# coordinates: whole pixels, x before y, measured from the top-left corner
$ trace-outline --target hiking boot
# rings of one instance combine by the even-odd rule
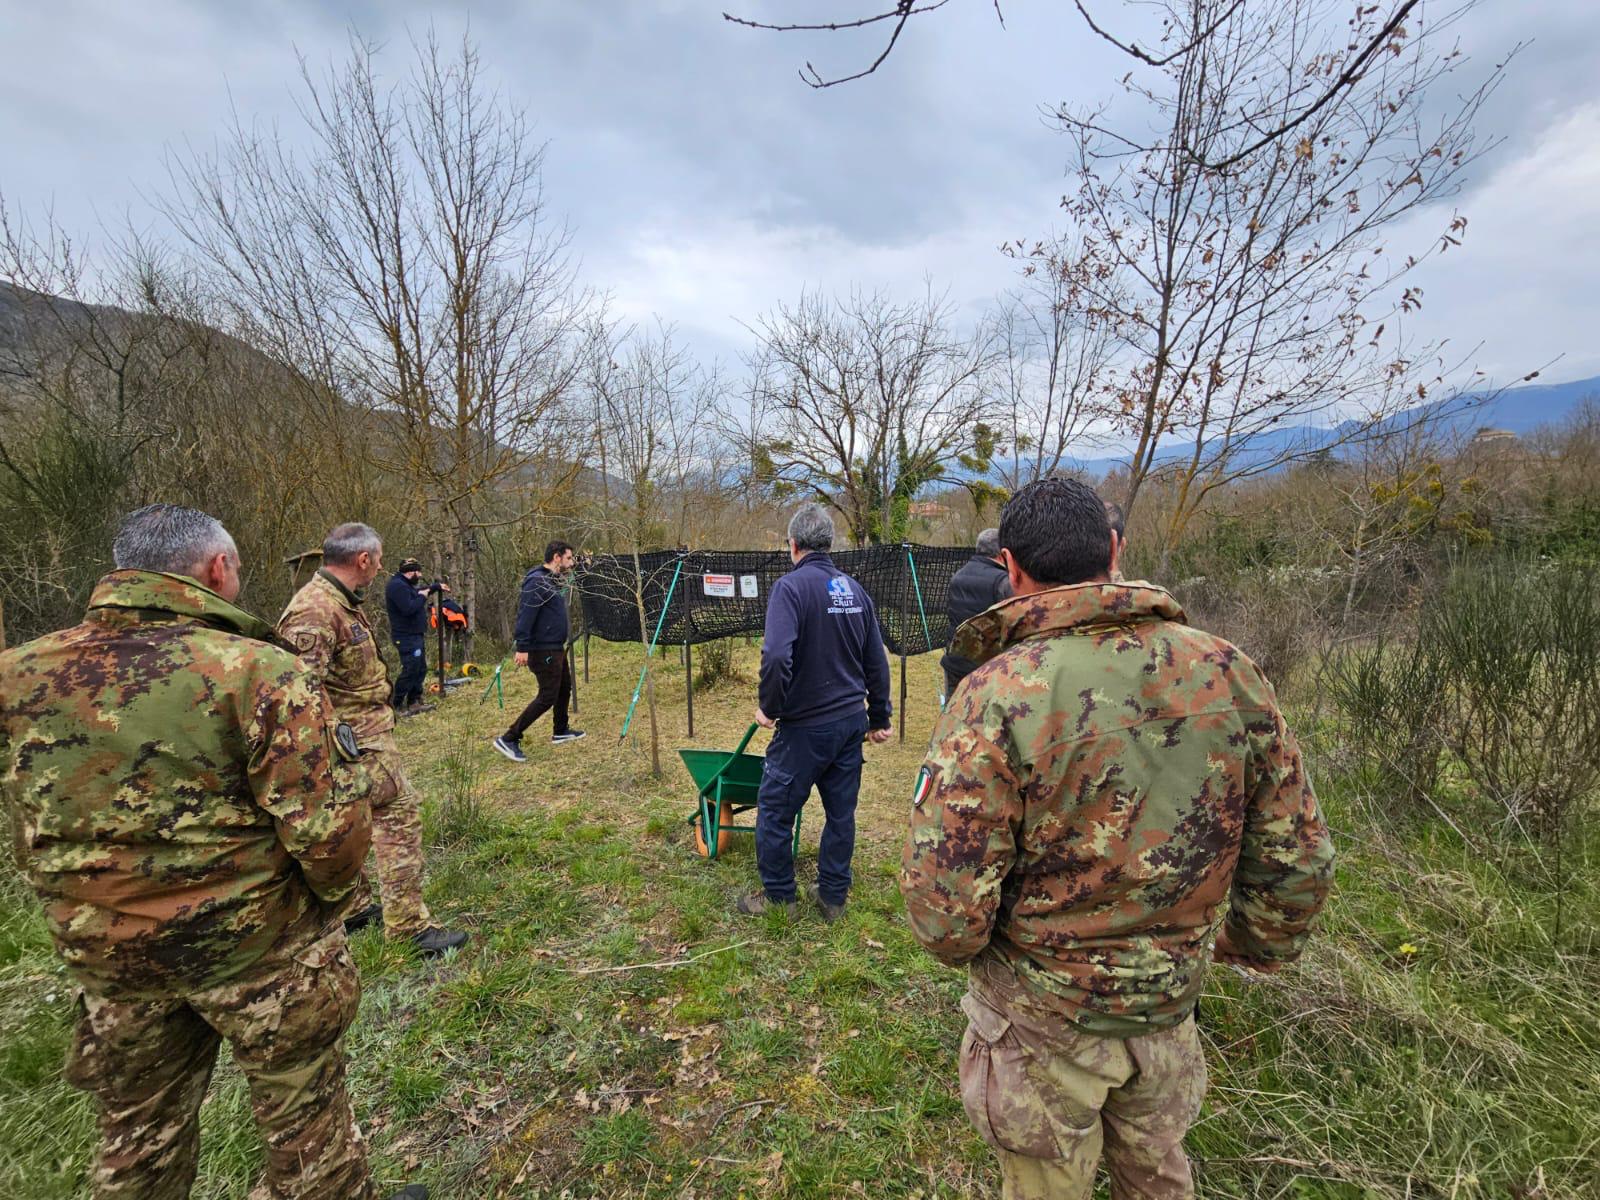
[[[822,899],[818,885],[814,883],[808,886],[807,891],[809,898],[815,902],[825,922],[831,924],[843,917],[845,912],[845,903],[833,904]]]
[[[756,892],[739,898],[735,906],[737,912],[747,915],[761,915],[773,908],[782,908],[792,916],[795,907],[793,901],[773,901],[763,892]]]
[[[410,941],[424,957],[436,957],[448,951],[460,948],[468,941],[468,934],[461,931],[451,931],[435,926],[412,936]]]
[[[511,761],[517,763],[523,763],[527,761],[518,741],[512,741],[503,736],[498,736],[491,740],[493,748]]]
[[[344,927],[347,935],[357,932],[375,923],[381,923],[383,914],[381,903],[373,903],[353,914],[345,920]]]
[[[563,732],[554,734],[551,739],[552,744],[559,744],[579,740],[586,736],[584,731],[570,729]]]
[[[427,1187],[421,1184],[410,1184],[391,1195],[387,1200],[427,1200],[429,1193]]]

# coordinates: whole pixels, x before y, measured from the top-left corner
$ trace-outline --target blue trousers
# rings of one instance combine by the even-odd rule
[[[400,661],[400,671],[393,686],[392,705],[397,708],[403,708],[421,699],[427,666],[424,648],[425,639],[423,635],[408,635],[395,639]]]
[[[758,871],[767,897],[774,902],[791,902],[796,894],[792,842],[793,822],[815,786],[821,798],[826,818],[819,849],[818,886],[821,899],[832,904],[844,904],[852,881],[850,868],[855,838],[855,815],[864,756],[862,744],[869,723],[864,709],[838,721],[822,725],[797,727],[780,725],[766,752],[758,801],[756,841]]]

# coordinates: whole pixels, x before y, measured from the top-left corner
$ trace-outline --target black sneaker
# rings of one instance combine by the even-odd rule
[[[429,1193],[427,1187],[421,1184],[410,1184],[392,1195],[387,1200],[427,1200]]]
[[[426,957],[434,957],[464,945],[468,939],[468,934],[461,931],[451,931],[435,926],[412,936],[411,941],[421,954]]]
[[[517,763],[523,763],[527,762],[525,754],[521,750],[519,742],[509,740],[502,736],[496,736],[492,741],[492,746],[507,759]]]
[[[831,924],[843,917],[845,912],[845,903],[834,904],[823,900],[817,884],[813,883],[808,886],[807,891],[808,896],[816,903],[825,922]]]
[[[381,923],[383,914],[381,903],[373,903],[353,914],[345,920],[344,927],[347,934],[352,934],[375,923]]]
[[[570,729],[564,732],[555,734],[551,737],[552,744],[559,744],[579,740],[586,736],[584,731]]]

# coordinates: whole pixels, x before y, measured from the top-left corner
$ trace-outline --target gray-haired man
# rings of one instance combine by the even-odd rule
[[[333,528],[323,543],[323,566],[293,598],[279,620],[279,635],[297,651],[323,685],[339,719],[351,727],[362,755],[352,768],[370,798],[374,849],[384,904],[368,904],[353,915],[346,927],[353,930],[381,917],[389,937],[410,940],[424,955],[436,955],[464,944],[468,935],[434,926],[422,895],[423,860],[419,798],[408,782],[393,736],[395,720],[388,675],[363,608],[365,590],[382,570],[382,544],[378,534],[367,525],[351,521]]]
[[[872,600],[858,582],[835,567],[829,555],[834,535],[833,521],[818,504],[803,505],[788,525],[788,545],[794,569],[775,583],[768,600],[760,673],[757,724],[777,730],[768,748],[758,799],[756,846],[762,891],[740,898],[737,910],[749,914],[764,912],[771,904],[793,905],[795,890],[791,830],[814,785],[820,794],[826,816],[819,853],[817,886],[811,892],[828,922],[842,915],[850,884],[855,831],[854,818],[863,761],[863,738],[882,743],[890,737],[889,670]]]

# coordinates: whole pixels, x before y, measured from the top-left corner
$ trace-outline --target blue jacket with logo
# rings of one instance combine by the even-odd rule
[[[758,693],[761,710],[768,716],[790,726],[818,725],[840,720],[866,703],[870,729],[888,729],[891,715],[889,668],[872,600],[857,581],[840,571],[826,553],[812,552],[772,586],[767,608]]]

